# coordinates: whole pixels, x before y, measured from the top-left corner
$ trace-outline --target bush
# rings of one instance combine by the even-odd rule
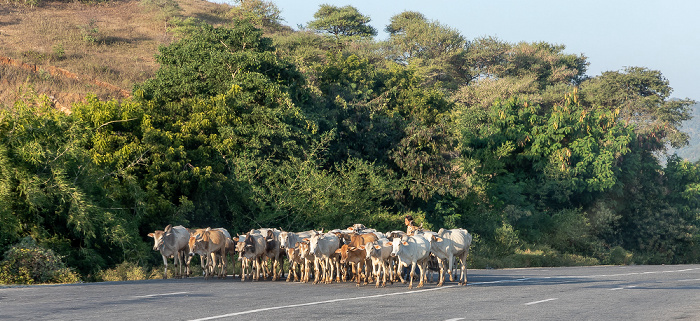
[[[114,268],[101,271],[98,275],[98,279],[102,281],[124,281],[141,280],[145,280],[149,278],[150,273],[148,273],[146,269],[137,265],[137,264],[130,262],[123,262]]]
[[[4,255],[4,259],[0,264],[0,283],[5,284],[25,284],[48,283],[75,283],[80,281],[79,275],[65,265],[62,261],[61,257],[51,250],[40,247],[31,237],[25,237],[21,242],[11,247]]]

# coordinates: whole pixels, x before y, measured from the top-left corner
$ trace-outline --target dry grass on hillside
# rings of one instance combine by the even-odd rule
[[[78,2],[45,2],[34,8],[6,5],[0,6],[0,55],[23,63],[37,65],[37,73],[10,66],[0,67],[0,105],[11,106],[19,91],[31,84],[39,94],[53,95],[62,104],[69,106],[89,93],[93,93],[102,99],[119,98],[123,96],[117,91],[105,89],[95,85],[95,80],[108,83],[130,92],[133,85],[152,77],[158,67],[154,57],[159,46],[168,44],[174,40],[174,35],[156,8],[144,5],[139,1],[112,1],[99,4],[86,4]],[[180,8],[179,15],[183,17],[192,17],[215,24],[226,23],[225,14],[231,7],[198,0],[176,0]],[[53,76],[41,70],[49,65],[67,70],[80,76],[81,81]]]

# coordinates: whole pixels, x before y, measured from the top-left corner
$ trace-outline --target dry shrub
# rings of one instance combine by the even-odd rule
[[[0,264],[0,283],[5,284],[30,284],[53,283],[75,283],[80,281],[79,275],[65,265],[60,256],[50,249],[47,249],[40,246],[30,237],[25,237],[21,242],[11,247],[4,255],[4,259]]]
[[[102,281],[125,281],[144,280],[149,279],[151,274],[143,267],[139,266],[135,263],[125,261],[114,268],[101,271],[98,275],[98,279]]]

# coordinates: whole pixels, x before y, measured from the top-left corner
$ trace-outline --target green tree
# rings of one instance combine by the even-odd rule
[[[658,71],[640,67],[628,67],[621,71],[609,71],[582,83],[580,87],[582,98],[586,104],[593,106],[601,106],[612,110],[619,109],[621,119],[629,124],[634,124],[638,134],[646,136],[648,143],[656,142],[655,146],[649,146],[654,150],[665,150],[667,143],[676,148],[686,145],[688,141],[688,135],[680,130],[681,122],[690,119],[690,111],[689,107],[695,103],[692,99],[671,99],[672,90],[667,79]]]
[[[290,28],[284,26],[282,23],[284,20],[281,15],[281,11],[277,5],[270,1],[258,0],[235,0],[239,4],[233,7],[227,14],[228,17],[239,20],[248,20],[256,27],[267,32],[272,32],[281,31]]]
[[[135,87],[135,91],[148,100],[154,99],[160,101],[178,101],[184,98],[213,96],[229,91],[233,85],[241,86],[244,91],[254,92],[262,88],[250,88],[246,86],[254,86],[257,78],[273,79],[276,87],[290,92],[292,98],[298,97],[297,92],[304,84],[304,80],[292,65],[276,56],[270,39],[262,36],[262,32],[249,22],[235,20],[232,28],[215,28],[209,25],[201,25],[182,39],[166,47],[160,47],[160,54],[156,56],[160,66],[155,77]]]
[[[338,7],[326,4],[322,4],[314,15],[314,19],[308,23],[307,27],[318,32],[327,33],[333,35],[338,42],[341,37],[372,37],[377,35],[377,31],[373,27],[367,24],[372,20],[367,16],[363,15],[354,7],[350,6]]]
[[[384,29],[391,35],[386,44],[389,59],[404,64],[408,64],[418,69],[428,85],[441,83],[448,87],[454,87],[458,84],[466,82],[467,78],[466,69],[464,65],[464,58],[466,41],[457,30],[443,25],[436,21],[430,21],[423,15],[417,12],[406,11],[392,17],[390,24]]]

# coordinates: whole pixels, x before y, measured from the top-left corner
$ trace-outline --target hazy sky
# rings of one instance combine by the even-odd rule
[[[540,41],[566,45],[565,53],[584,54],[590,63],[587,74],[594,77],[604,71],[619,70],[627,66],[638,66],[661,71],[674,89],[672,97],[700,100],[700,0],[595,0],[581,1],[559,0],[452,0],[405,0],[401,1],[371,0],[272,0],[281,10],[286,24],[296,29],[298,24],[305,25],[313,19],[313,15],[323,3],[339,6],[352,5],[363,14],[372,17],[370,24],[380,32],[376,39],[384,40],[388,36],[383,30],[392,16],[407,10],[423,13],[427,18],[456,29],[468,40],[483,36],[494,36],[510,43]],[[233,3],[233,0],[218,0],[217,2]]]

